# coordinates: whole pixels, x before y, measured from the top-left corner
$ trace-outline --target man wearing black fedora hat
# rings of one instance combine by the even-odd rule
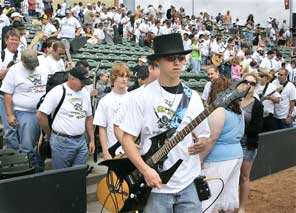
[[[146,205],[144,209],[145,212],[184,212],[190,212],[194,213],[201,212],[201,205],[193,181],[200,173],[201,167],[198,153],[203,151],[209,132],[207,121],[204,121],[173,148],[168,153],[164,161],[159,164],[163,171],[168,170],[180,159],[184,160],[166,184],[163,183],[157,171],[146,164],[141,157],[134,142],[140,134],[140,141],[141,153],[146,153],[151,145],[149,138],[156,136],[169,129],[173,128],[179,131],[187,125],[199,114],[203,111],[203,105],[198,93],[190,89],[180,81],[180,74],[185,61],[185,56],[192,50],[184,50],[182,39],[180,34],[168,34],[155,37],[154,42],[154,54],[147,57],[158,65],[160,72],[158,79],[145,87],[141,93],[135,93],[129,99],[126,115],[119,128],[124,131],[123,138],[121,142],[127,156],[143,176],[147,185],[153,188]]]

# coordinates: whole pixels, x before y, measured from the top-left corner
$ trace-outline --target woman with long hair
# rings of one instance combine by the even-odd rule
[[[218,181],[212,181],[208,182],[212,195],[209,199],[202,202],[203,211],[209,213],[216,209],[220,212],[234,212],[234,209],[238,208],[239,204],[239,195],[238,191],[239,183],[240,169],[243,158],[243,153],[240,141],[244,133],[244,117],[241,111],[239,101],[234,101],[228,108],[219,107],[208,117],[208,121],[211,132],[210,138],[205,150],[200,156],[204,161],[202,172],[206,177],[220,177],[224,183],[224,188],[217,200],[215,200],[221,190],[221,183]],[[230,86],[231,81],[225,77],[220,77],[212,81],[211,89],[207,104],[211,104],[216,98],[218,93],[222,92]]]
[[[258,78],[256,73],[249,73],[242,76],[245,83],[250,85],[250,89],[246,97],[241,100],[241,108],[244,113],[245,127],[245,132],[241,142],[243,150],[243,162],[241,167],[240,182],[240,202],[239,213],[244,213],[248,198],[250,183],[250,174],[252,167],[254,161],[257,153],[258,141],[259,138],[258,135],[262,128],[263,124],[263,106],[259,99],[258,95],[255,92],[255,88],[258,83]]]

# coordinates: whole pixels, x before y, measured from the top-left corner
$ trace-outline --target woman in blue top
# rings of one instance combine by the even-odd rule
[[[235,208],[239,208],[239,196],[238,191],[239,183],[240,169],[243,159],[243,151],[240,142],[244,132],[245,122],[240,108],[239,101],[235,101],[227,109],[220,107],[218,108],[208,117],[208,121],[211,132],[210,141],[204,153],[202,153],[201,157],[205,157],[203,167],[202,174],[209,178],[216,178],[214,177],[222,178],[225,184],[222,193],[217,200],[206,212],[212,212],[214,208],[222,212],[226,211],[229,212],[233,212]],[[223,77],[213,80],[208,102],[210,104],[215,100],[218,93],[223,91],[229,87],[231,83],[229,79]],[[212,194],[211,198],[202,202],[203,212],[213,202],[219,193],[222,187],[221,181],[210,181],[209,186]],[[245,87],[249,85],[241,85]]]

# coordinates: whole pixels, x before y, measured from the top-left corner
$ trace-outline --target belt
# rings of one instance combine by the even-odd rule
[[[70,136],[72,135],[69,135],[57,132],[54,130],[51,131],[58,136],[69,138],[79,138],[85,134]]]

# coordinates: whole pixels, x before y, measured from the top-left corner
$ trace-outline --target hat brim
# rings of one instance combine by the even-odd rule
[[[148,61],[149,60],[152,60],[162,57],[173,55],[186,55],[192,52],[191,48],[190,50],[181,51],[177,52],[165,53],[154,54],[147,56]]]
[[[88,79],[78,79],[85,85],[91,85],[93,83],[91,79],[87,78]]]

